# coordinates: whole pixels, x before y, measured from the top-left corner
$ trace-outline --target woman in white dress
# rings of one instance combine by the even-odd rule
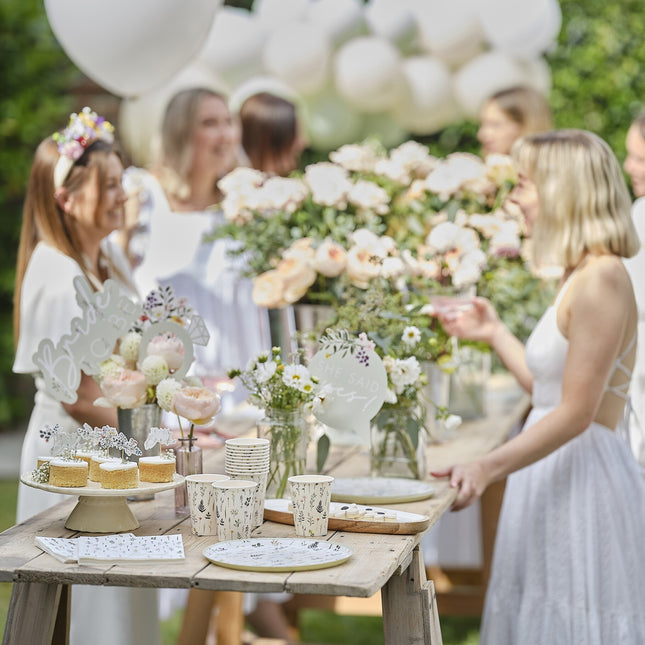
[[[17,348],[13,370],[34,375],[37,392],[21,455],[21,473],[34,469],[38,455],[49,454],[49,448],[38,432],[44,426],[58,424],[71,431],[86,423],[94,426],[117,425],[116,410],[93,406],[93,401],[101,395],[93,378],[82,374],[75,404],[60,403],[45,392],[44,382],[32,360],[41,340],[50,339],[54,342],[69,331],[72,318],[81,314],[72,280],[84,275],[97,292],[108,277],[117,280],[136,297],[127,261],[119,248],[107,242],[107,236],[122,224],[126,196],[121,184],[123,169],[122,163],[112,144],[112,126],[86,108],[80,115],[72,115],[68,129],[58,134],[58,144],[52,137],[43,141],[36,152],[30,175],[24,208],[16,275],[14,317]],[[88,587],[74,586],[72,592],[70,636],[72,645],[83,645],[91,641],[94,645],[158,645],[159,639],[155,590],[132,589],[125,587]],[[20,522],[68,497],[30,488],[21,484],[19,488],[17,518]]]
[[[636,352],[638,314],[632,286],[621,258],[634,256],[639,247],[630,212],[630,200],[619,165],[606,143],[590,132],[565,130],[522,138],[512,149],[521,177],[511,197],[524,213],[533,240],[535,261],[560,264],[565,270],[558,296],[535,328],[525,348],[501,322],[489,301],[476,297],[470,310],[442,314],[441,319],[450,335],[488,342],[532,397],[533,408],[521,433],[476,462],[454,466],[433,475],[448,477],[457,494],[453,509],[465,508],[481,495],[487,485],[508,475],[481,631],[483,645],[645,643],[645,604],[643,542],[645,531],[645,485],[628,444],[619,433]]]

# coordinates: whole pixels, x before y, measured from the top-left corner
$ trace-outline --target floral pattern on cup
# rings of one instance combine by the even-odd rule
[[[249,538],[253,528],[253,522],[256,492],[259,484],[255,481],[241,479],[215,482],[212,485],[215,492],[215,508],[217,524],[217,533],[220,541]]]
[[[327,532],[329,512],[331,497],[331,487],[334,477],[322,475],[299,475],[289,477],[289,481],[292,501],[296,535],[310,537],[325,536]]]
[[[268,475],[268,470],[263,473],[251,473],[237,474],[232,472],[226,471],[230,476],[231,480],[245,480],[254,481],[258,483],[256,491],[253,512],[252,527],[257,528],[263,523],[264,515],[264,504]]]
[[[217,481],[226,481],[230,479],[229,475],[208,473],[189,475],[185,477],[191,522],[192,533],[198,536],[217,535],[217,527],[215,507],[215,493],[212,484]]]

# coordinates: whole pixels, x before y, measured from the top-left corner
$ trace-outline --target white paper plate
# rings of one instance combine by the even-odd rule
[[[337,502],[347,502],[361,504],[402,503],[416,501],[431,497],[435,492],[433,485],[428,482],[402,478],[365,477],[363,478],[336,478],[332,484],[332,493],[331,500]]]
[[[344,545],[328,541],[303,538],[251,538],[217,543],[206,548],[202,555],[215,564],[229,568],[241,570],[274,572],[322,569],[339,565],[348,560],[352,554],[352,550]]]

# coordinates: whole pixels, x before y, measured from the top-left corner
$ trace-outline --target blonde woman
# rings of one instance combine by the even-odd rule
[[[516,139],[522,136],[548,131],[553,128],[551,111],[546,99],[539,91],[527,86],[517,86],[500,91],[491,96],[484,104],[480,112],[480,125],[477,135],[478,139],[482,145],[482,156],[485,157],[490,154],[510,154],[511,148]]]
[[[645,560],[642,556],[642,542],[645,531],[645,484],[627,443],[620,433],[636,351],[638,315],[632,286],[622,260],[635,254],[639,246],[630,214],[630,200],[618,162],[604,141],[587,131],[565,130],[522,138],[512,148],[519,167],[520,180],[511,198],[524,211],[537,262],[559,263],[565,270],[557,297],[533,331],[525,347],[505,328],[489,301],[475,297],[471,309],[440,318],[451,335],[488,342],[532,397],[533,408],[521,433],[476,462],[456,465],[433,475],[448,477],[457,494],[453,509],[465,508],[481,495],[488,485],[509,475],[498,528],[493,565],[481,631],[482,645],[645,643]]]

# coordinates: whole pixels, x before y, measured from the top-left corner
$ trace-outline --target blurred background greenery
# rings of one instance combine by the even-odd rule
[[[3,0],[0,4],[0,59],[2,63],[2,90],[0,98],[0,206],[4,217],[0,221],[0,242],[4,251],[0,258],[0,430],[22,424],[31,409],[32,379],[12,376],[13,348],[11,320],[15,261],[23,197],[33,152],[42,138],[64,125],[69,112],[81,108],[90,98],[92,107],[114,119],[118,130],[118,99],[104,93],[77,70],[57,43],[48,25],[42,0]],[[547,56],[552,72],[553,86],[550,98],[557,127],[576,127],[592,130],[607,140],[621,161],[625,156],[624,140],[630,121],[642,110],[645,97],[645,73],[641,68],[645,63],[645,14],[641,0],[560,0],[563,22],[557,46]],[[456,150],[477,152],[476,122],[465,122],[422,140],[437,155],[442,156]],[[251,0],[227,0],[225,4],[248,7]],[[312,157],[304,156],[305,164]]]

